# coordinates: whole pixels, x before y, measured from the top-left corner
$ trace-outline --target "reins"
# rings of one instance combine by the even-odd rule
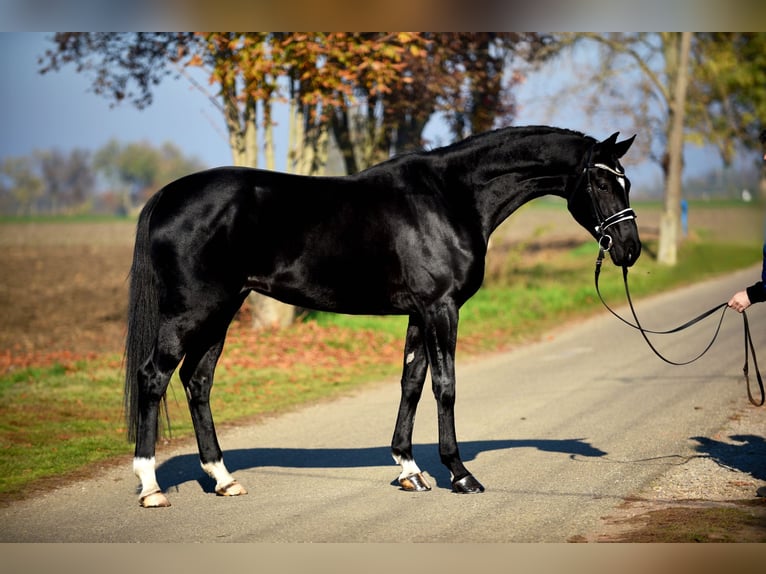
[[[605,249],[599,240],[599,253],[596,263],[594,274],[594,282],[597,293],[602,303],[609,312],[627,325],[639,331],[646,342],[655,355],[668,364],[679,366],[693,363],[707,353],[719,335],[724,316],[728,308],[728,303],[719,304],[677,327],[663,331],[645,329],[641,324],[637,316],[630,293],[628,282],[628,267],[622,266],[623,279],[626,295],[635,324],[627,320],[611,309],[602,296],[599,286],[599,279],[602,262],[607,251],[611,244]],[[646,334],[664,335],[680,332],[705,319],[722,309],[722,311],[712,338],[702,352],[688,361],[678,362],[670,360],[664,356],[657,350]],[[745,359],[743,369],[749,401],[756,406],[763,406],[766,398],[762,377],[758,367],[756,355],[749,327],[748,319],[745,310],[742,314],[743,320],[745,344]],[[751,391],[751,384],[749,376],[749,354],[752,354],[753,365],[760,393],[760,401],[756,401]]]
[[[628,284],[628,267],[622,266],[624,288],[631,312],[635,323],[631,323],[611,309],[604,299],[599,288],[599,278],[604,255],[611,249],[613,242],[612,237],[606,232],[608,228],[621,222],[636,219],[636,213],[630,208],[626,189],[625,198],[628,207],[609,216],[604,216],[595,199],[590,174],[592,169],[600,169],[611,173],[618,177],[625,177],[624,173],[604,164],[592,162],[593,149],[591,149],[581,176],[586,178],[586,192],[591,202],[594,215],[599,223],[594,229],[598,237],[599,254],[596,263],[594,275],[595,287],[600,300],[609,312],[630,327],[638,330],[654,354],[666,363],[678,366],[687,365],[696,361],[706,354],[718,337],[727,308],[729,303],[721,303],[679,326],[665,331],[647,330],[641,325],[634,307]],[[649,334],[661,335],[679,333],[723,309],[710,342],[697,356],[687,361],[679,362],[668,359],[659,352],[647,336]],[[742,310],[745,342],[745,359],[743,370],[746,383],[748,398],[754,406],[763,406],[766,399],[763,382],[759,369],[746,313]],[[751,353],[760,394],[760,402],[756,401],[751,391],[751,384],[749,374],[749,357]]]

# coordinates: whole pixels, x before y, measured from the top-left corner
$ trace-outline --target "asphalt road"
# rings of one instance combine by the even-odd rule
[[[399,472],[388,449],[398,402],[398,381],[382,381],[355,394],[221,434],[227,466],[250,492],[246,497],[218,498],[199,466],[194,445],[158,451],[158,477],[173,506],[166,509],[142,509],[138,505],[135,480],[129,466],[105,470],[93,478],[0,509],[0,541],[5,542],[515,542],[562,542],[598,528],[599,518],[670,467],[695,452],[692,437],[712,437],[732,412],[748,403],[741,374],[743,358],[742,320],[729,310],[719,339],[706,356],[688,367],[669,366],[654,356],[637,333],[604,312],[593,318],[549,333],[540,342],[474,361],[458,361],[457,429],[464,461],[487,490],[481,495],[456,495],[450,491],[448,474],[437,460],[435,405],[430,393],[424,393],[415,429],[417,463],[434,478],[435,488],[428,493],[405,493],[392,483]],[[646,327],[658,329],[674,326],[728,298],[733,291],[756,280],[757,267],[727,277],[638,302],[638,311]],[[672,360],[692,357],[707,344],[716,322],[711,318],[694,329],[654,340]],[[757,350],[766,349],[766,305],[756,305],[748,312]]]

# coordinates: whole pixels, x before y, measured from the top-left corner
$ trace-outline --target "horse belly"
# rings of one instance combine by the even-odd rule
[[[307,264],[295,264],[286,266],[267,275],[251,275],[248,279],[245,287],[292,305],[314,310],[351,314],[381,315],[402,314],[408,313],[407,299],[397,280],[398,273],[386,265],[346,261],[342,259],[323,258]]]

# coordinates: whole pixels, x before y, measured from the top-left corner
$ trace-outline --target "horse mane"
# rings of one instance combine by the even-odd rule
[[[569,129],[543,125],[527,125],[525,126],[506,126],[489,131],[471,135],[463,139],[448,145],[430,150],[425,153],[439,152],[440,150],[446,152],[459,149],[473,145],[477,139],[485,140],[491,138],[504,138],[510,135],[517,137],[523,137],[537,135],[557,134],[575,136],[583,138],[590,137],[581,132]]]
[[[473,146],[478,139],[485,143],[489,140],[497,139],[504,142],[509,134],[519,138],[527,136],[556,134],[573,136],[588,139],[593,139],[581,132],[574,130],[544,125],[528,125],[526,126],[506,126],[485,132],[476,133],[447,145],[429,149],[422,147],[404,152],[398,153],[379,163],[368,167],[358,173],[362,173],[371,170],[375,170],[393,163],[405,162],[412,159],[449,154]]]

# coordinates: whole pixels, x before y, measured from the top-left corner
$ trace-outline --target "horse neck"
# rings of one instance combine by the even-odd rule
[[[571,132],[552,131],[540,133],[530,130],[509,128],[474,138],[466,145],[456,147],[443,157],[446,185],[460,189],[459,193],[471,195],[485,239],[508,217],[520,207],[531,200],[547,195],[552,195],[567,198],[580,174],[583,158],[592,142],[582,135]]]

